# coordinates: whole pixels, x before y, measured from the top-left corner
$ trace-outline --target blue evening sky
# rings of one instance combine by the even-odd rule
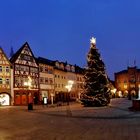
[[[82,67],[86,65],[86,56],[90,46],[90,38],[93,36],[97,38],[97,47],[106,66],[107,73],[111,79],[114,79],[114,73],[127,68],[127,65],[132,66],[134,65],[134,59],[138,67],[140,67],[140,1],[138,0],[0,0],[0,45],[4,50],[9,57],[11,45],[15,51],[21,47],[27,40],[35,56],[41,56],[50,59],[54,60],[67,61],[71,64],[76,64]]]

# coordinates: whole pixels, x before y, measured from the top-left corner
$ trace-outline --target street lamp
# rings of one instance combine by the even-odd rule
[[[70,95],[69,94],[71,90],[74,83],[74,81],[70,80],[69,80],[67,85],[64,87],[67,89],[68,93],[68,98],[67,102],[68,100],[67,105],[69,105],[69,101]]]
[[[111,93],[113,96],[114,98],[115,96],[117,90],[118,89],[114,88],[112,90],[111,88]]]
[[[29,91],[30,91],[32,84],[32,80],[30,76],[28,76],[28,81],[26,82],[24,82],[24,86],[26,86]],[[28,99],[28,110],[33,110],[33,105],[31,100],[30,102],[30,97],[28,96],[31,96],[31,93],[29,93],[27,94],[28,98],[27,101]]]

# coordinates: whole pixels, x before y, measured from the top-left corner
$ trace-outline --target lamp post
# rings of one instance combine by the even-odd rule
[[[67,85],[64,87],[67,89],[68,95],[67,105],[69,105],[70,94],[69,96],[69,94],[72,88],[74,81],[70,80],[69,80]]]
[[[32,80],[30,76],[28,76],[28,81],[26,82],[24,82],[24,86],[26,86],[29,91],[30,91],[32,84]],[[27,98],[28,104],[28,110],[33,110],[33,105],[31,100],[30,102],[30,97],[28,96],[31,96],[31,93],[27,93],[28,99]]]
[[[54,95],[55,94],[51,93],[51,103],[53,106],[54,99]]]

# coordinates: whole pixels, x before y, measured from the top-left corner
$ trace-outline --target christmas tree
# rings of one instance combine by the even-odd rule
[[[97,39],[93,38],[89,41],[91,41],[91,44],[89,52],[87,56],[87,66],[85,70],[85,73],[84,77],[85,79],[84,90],[81,100],[83,105],[84,103],[84,106],[105,106],[109,104],[110,100],[109,94],[110,96],[109,82],[108,78],[105,72],[105,66],[101,58],[97,48],[96,47],[96,40]]]

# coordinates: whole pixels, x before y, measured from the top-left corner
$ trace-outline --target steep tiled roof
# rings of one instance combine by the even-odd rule
[[[41,57],[37,57],[39,58],[36,58],[38,64],[39,63],[46,64],[52,66],[54,66],[54,61]]]
[[[10,66],[11,64],[7,56],[1,46],[0,49],[7,60],[9,64]]]
[[[75,66],[75,73],[84,74],[84,70],[86,69],[80,67],[76,65]]]
[[[22,47],[18,50],[16,51],[18,52],[14,53],[14,55],[10,58],[10,62],[13,63],[16,61],[21,52],[25,46],[26,45],[27,45],[33,57],[35,58],[33,53],[28,43],[26,42],[22,45],[24,46],[20,46]]]
[[[114,74],[123,74],[128,72],[128,70],[123,70],[121,71]]]

